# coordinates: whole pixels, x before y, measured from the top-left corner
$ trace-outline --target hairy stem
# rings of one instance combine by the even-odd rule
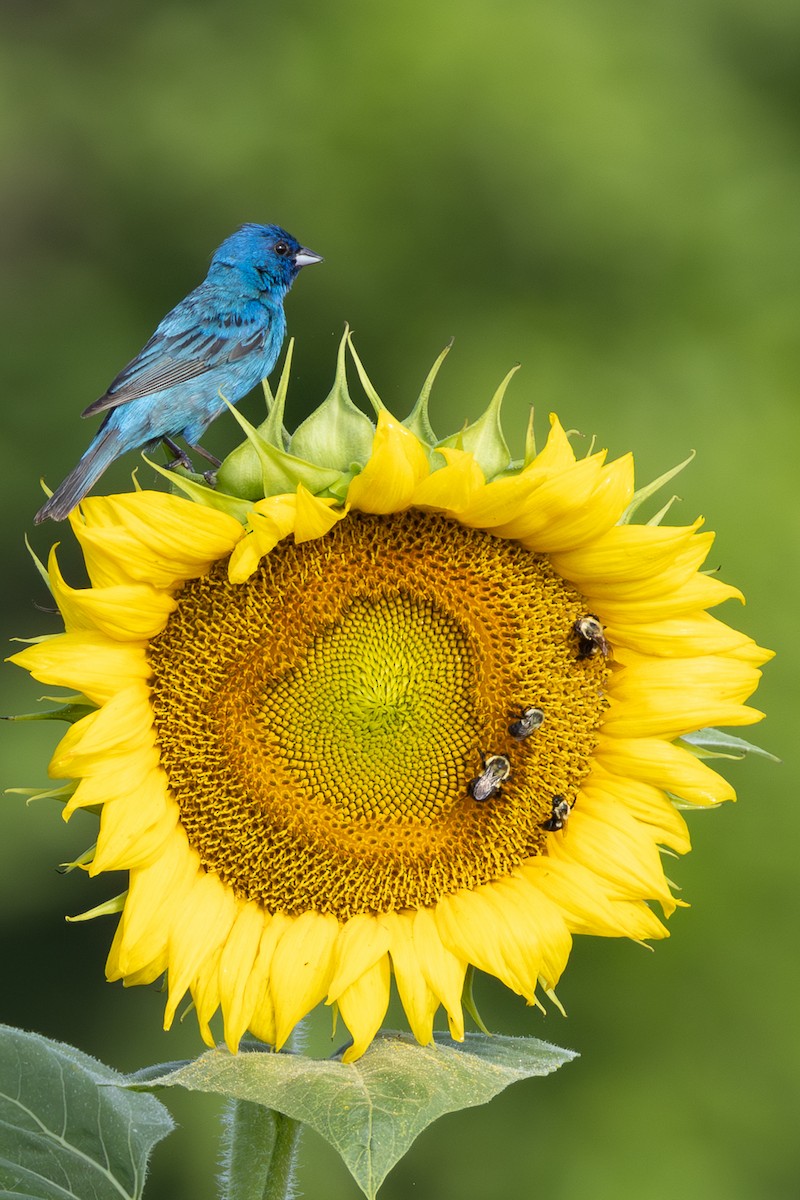
[[[301,1123],[276,1111],[251,1102],[234,1100],[229,1103],[224,1118],[220,1200],[290,1200],[296,1155]]]

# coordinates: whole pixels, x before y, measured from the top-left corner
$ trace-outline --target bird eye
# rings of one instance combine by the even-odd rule
[[[278,241],[274,247],[275,253],[282,257],[290,253],[289,245],[284,241]]]

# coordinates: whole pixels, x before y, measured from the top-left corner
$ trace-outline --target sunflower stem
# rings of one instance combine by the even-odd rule
[[[293,1181],[297,1148],[302,1123],[278,1112],[248,1101],[233,1100],[227,1106],[223,1120],[222,1172],[220,1178],[220,1200],[286,1200],[294,1194]]]

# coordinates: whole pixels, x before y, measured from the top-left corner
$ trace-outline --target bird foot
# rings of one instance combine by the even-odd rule
[[[182,450],[172,439],[165,437],[162,440],[174,457],[166,464],[166,469],[173,470],[178,466],[182,467],[189,472],[194,473],[194,467],[192,462],[187,453]]]

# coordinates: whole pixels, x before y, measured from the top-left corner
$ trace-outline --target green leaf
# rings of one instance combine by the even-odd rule
[[[776,763],[782,762],[779,758],[766,750],[744,739],[711,727],[707,727],[684,736],[678,741],[699,758],[722,758],[741,760],[751,755],[765,758]]]
[[[190,1065],[155,1077],[148,1071],[147,1086],[181,1086],[260,1104],[309,1125],[337,1150],[364,1194],[372,1200],[389,1171],[401,1159],[420,1132],[444,1113],[484,1104],[510,1084],[530,1077],[547,1075],[575,1057],[574,1053],[535,1039],[467,1034],[463,1045],[442,1034],[435,1034],[435,1045],[422,1047],[407,1033],[383,1033],[357,1062],[348,1065],[336,1060],[316,1060],[288,1053],[257,1052],[245,1045],[237,1056],[219,1048],[202,1055]],[[144,1077],[133,1076],[130,1084],[140,1086]]]
[[[173,1120],[163,1105],[152,1096],[135,1094],[123,1087],[124,1077],[74,1048],[21,1030],[0,1025],[0,1195],[39,1200],[117,1200],[142,1196],[148,1158],[154,1146],[174,1129]]]

